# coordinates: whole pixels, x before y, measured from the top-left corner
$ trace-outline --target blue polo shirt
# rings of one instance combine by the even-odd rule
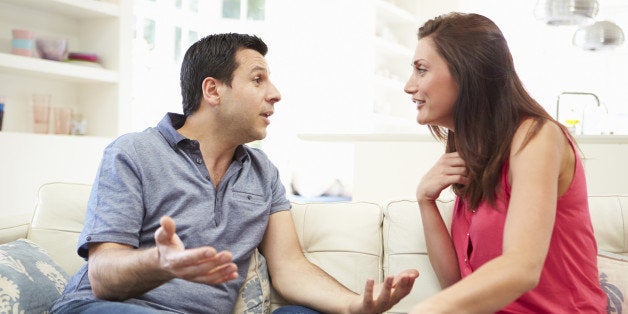
[[[155,247],[154,233],[160,226],[159,221],[162,216],[167,215],[173,218],[176,224],[176,231],[186,248],[213,246],[217,251],[226,250],[232,252],[234,261],[238,266],[239,278],[223,284],[211,286],[178,279],[174,279],[138,297],[126,301],[169,311],[187,313],[230,313],[248,271],[248,264],[252,253],[261,241],[271,214],[291,208],[276,168],[262,151],[242,145],[237,147],[232,162],[216,189],[213,184],[203,160],[198,142],[184,137],[176,131],[185,123],[185,116],[169,112],[155,128],[150,128],[142,132],[122,135],[106,148],[90,195],[84,226],[78,242],[78,254],[87,259],[87,243],[112,242],[126,244],[139,249]],[[53,310],[74,299],[94,299],[87,273],[87,263],[70,280],[61,298],[53,305]]]

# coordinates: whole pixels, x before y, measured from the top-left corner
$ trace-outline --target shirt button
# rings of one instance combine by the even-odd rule
[[[87,241],[91,241],[91,236],[87,236],[86,239]]]
[[[197,158],[196,161],[199,165],[200,164],[202,163],[202,159],[201,158]]]
[[[208,181],[212,181],[211,180],[210,176],[206,176],[206,178]]]
[[[249,194],[247,197],[248,200],[251,200],[252,198]]]

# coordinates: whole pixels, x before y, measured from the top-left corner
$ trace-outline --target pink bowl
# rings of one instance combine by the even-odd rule
[[[12,37],[15,39],[33,39],[33,32],[29,30],[21,29],[12,29]]]
[[[36,48],[38,53],[41,58],[50,60],[61,61],[66,58],[67,50],[67,39],[61,38],[63,39],[38,38],[36,40]]]

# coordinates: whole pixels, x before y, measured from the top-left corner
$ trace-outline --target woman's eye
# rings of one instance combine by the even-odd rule
[[[418,74],[421,75],[423,75],[427,70],[424,68],[418,68],[416,69]]]
[[[261,82],[261,77],[255,77],[254,80],[257,84],[260,84]]]

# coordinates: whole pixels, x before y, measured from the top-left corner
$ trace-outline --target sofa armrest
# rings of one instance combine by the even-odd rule
[[[56,262],[69,274],[74,273],[86,262],[76,254],[78,238],[83,226],[86,208],[92,185],[73,183],[62,183],[56,182],[42,185],[38,193],[38,199],[32,224],[28,234],[27,238],[46,250],[52,258]]]
[[[0,244],[10,242],[22,238],[26,238],[28,229],[30,225],[32,217],[32,213],[2,213],[2,219],[0,219]]]

